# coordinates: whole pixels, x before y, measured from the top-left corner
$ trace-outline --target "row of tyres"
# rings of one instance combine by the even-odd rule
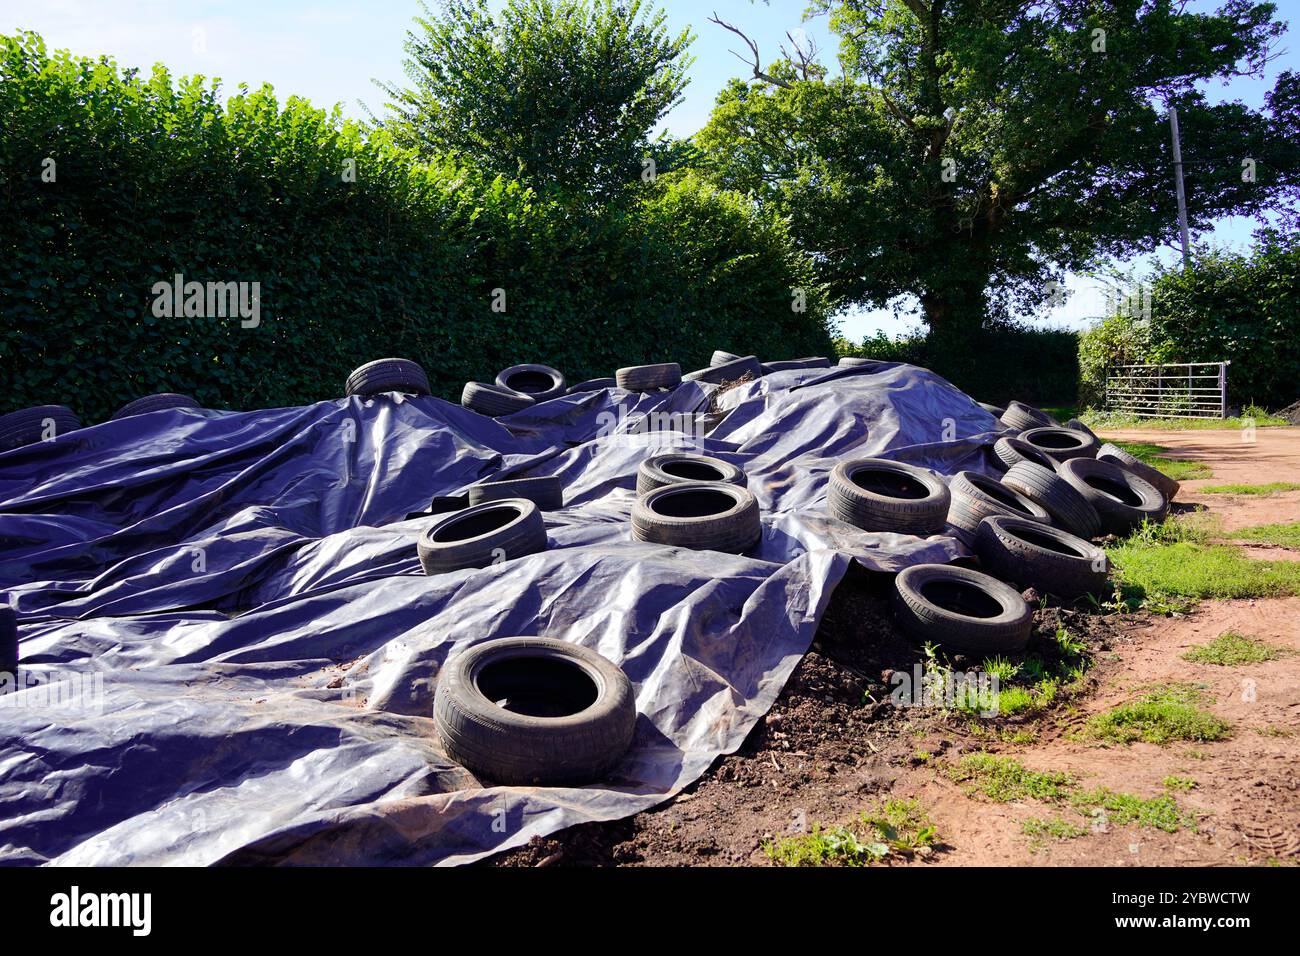
[[[711,367],[683,375],[676,362],[620,368],[613,377],[592,379],[569,385],[561,372],[546,365],[520,364],[501,371],[493,383],[469,382],[462,391],[462,406],[491,417],[504,416],[558,396],[616,387],[641,392],[675,387],[684,380],[718,384],[739,381],[786,369],[830,367],[824,356],[762,364],[754,356],[742,357],[715,351]],[[0,416],[0,452],[27,445],[80,429],[83,424],[72,409],[59,403],[25,408]],[[420,395],[432,394],[427,372],[416,362],[400,358],[384,358],[367,363],[354,370],[345,381],[345,396],[365,396],[391,392]],[[126,403],[109,417],[113,420],[164,410],[201,408],[199,402],[189,395],[169,392],[147,395]],[[868,360],[842,359],[840,365],[855,365]]]
[[[1104,550],[1090,540],[1101,535],[1123,535],[1146,522],[1162,522],[1179,484],[1113,445],[1101,443],[1086,425],[1074,419],[1063,427],[1039,410],[1015,401],[1006,409],[984,405],[1007,428],[1025,426],[1018,436],[999,437],[988,459],[991,469],[1002,474],[996,479],[970,471],[959,472],[939,491],[932,473],[895,462],[868,460],[841,464],[831,478],[831,512],[859,527],[934,534],[942,510],[945,529],[970,547],[980,561],[980,570],[941,565],[918,565],[901,571],[895,581],[894,606],[897,620],[910,634],[960,652],[987,654],[1024,649],[1031,634],[1032,610],[1012,584],[1069,599],[1088,594],[1101,597],[1109,590],[1109,563]],[[867,508],[845,509],[846,481],[856,485],[853,495],[875,499]]]
[[[770,373],[795,369],[830,368],[830,360],[825,357],[812,357],[763,363],[755,356],[740,356],[724,351],[715,351],[708,367],[684,374],[677,363],[660,363],[619,368],[612,377],[590,379],[571,385],[560,371],[552,367],[538,364],[520,364],[502,370],[492,383],[467,382],[462,390],[461,405],[492,418],[508,415],[556,397],[613,388],[634,392],[645,392],[674,388],[684,381],[720,385],[755,379]],[[841,366],[856,365],[868,360],[842,359]]]

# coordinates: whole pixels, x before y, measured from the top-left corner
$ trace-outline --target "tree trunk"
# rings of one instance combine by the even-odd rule
[[[988,280],[986,275],[970,280],[951,275],[939,278],[921,294],[920,299],[928,330],[926,350],[931,369],[960,387],[969,387],[981,379],[977,367],[981,361],[980,332],[987,313],[986,291]]]

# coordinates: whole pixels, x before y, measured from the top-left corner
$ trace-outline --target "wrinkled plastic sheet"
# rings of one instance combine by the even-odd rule
[[[892,364],[874,368],[785,371],[721,392],[697,383],[642,396],[614,389],[560,398],[495,421],[436,398],[386,395],[251,412],[169,410],[98,425],[0,455],[0,588],[18,613],[22,667],[16,689],[0,698],[0,862],[39,864],[463,864],[577,823],[621,818],[657,805],[700,777],[719,755],[733,752],[773,702],[812,640],[832,592],[853,561],[881,573],[964,555],[956,538],[863,533],[826,515],[827,472],[846,457],[883,456],[950,473],[985,469],[983,449],[999,434],[997,422],[964,394],[923,368]],[[430,715],[437,675],[448,656],[478,641],[536,633],[585,645],[622,666],[635,687],[638,718],[632,749],[607,779],[581,788],[485,786],[441,752]],[[697,450],[742,466],[762,509],[763,540],[747,557],[637,543],[629,533],[637,464],[650,453]],[[491,477],[558,475],[566,486],[566,507],[546,515],[548,551],[494,566],[427,577],[414,549],[431,499]]]

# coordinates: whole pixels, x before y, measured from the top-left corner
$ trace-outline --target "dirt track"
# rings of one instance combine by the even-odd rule
[[[846,825],[887,797],[917,798],[930,815],[943,842],[938,851],[911,864],[1120,865],[1238,864],[1300,861],[1300,653],[1234,668],[1192,663],[1181,658],[1188,648],[1232,629],[1281,649],[1300,652],[1300,598],[1204,602],[1190,616],[1096,615],[1049,607],[1035,616],[1038,646],[1061,624],[1089,640],[1095,656],[1085,693],[1039,718],[1000,722],[1032,743],[1009,743],[972,731],[970,722],[930,708],[901,709],[878,703],[887,697],[890,670],[911,668],[921,655],[890,626],[880,582],[864,574],[841,585],[815,644],[769,715],[755,727],[738,753],[719,760],[700,782],[659,808],[627,820],[572,829],[491,860],[492,865],[763,865],[769,862],[762,848],[769,839],[805,833],[812,824]],[[1070,809],[1031,800],[995,804],[969,795],[941,771],[967,753],[984,750],[1013,757],[1032,769],[1069,771],[1087,788],[1103,786],[1147,799],[1162,795],[1169,776],[1195,782],[1172,796],[1195,823],[1176,832],[1083,819],[1085,834],[1063,841],[1030,839],[1021,830],[1027,818],[1069,817]],[[1180,502],[1206,507],[1223,528],[1300,519],[1300,491],[1265,497],[1205,495],[1206,485],[1300,480],[1300,429],[1259,429],[1254,444],[1242,443],[1240,432],[1112,432],[1103,437],[1157,444],[1211,466],[1213,479],[1185,482]],[[1211,743],[1137,744],[1107,747],[1076,739],[1075,732],[1090,715],[1131,699],[1141,687],[1174,682],[1202,684],[1209,710],[1233,725],[1229,739]]]
[[[1200,506],[1210,511],[1221,528],[1228,531],[1251,525],[1300,521],[1300,491],[1285,492],[1265,497],[1237,495],[1206,495],[1200,490],[1206,487],[1227,484],[1256,484],[1280,481],[1300,482],[1300,427],[1257,429],[1252,437],[1237,430],[1205,430],[1178,432],[1139,430],[1124,430],[1105,433],[1104,438],[1154,444],[1170,449],[1166,457],[1201,461],[1211,466],[1213,478],[1184,481],[1178,500],[1180,504]]]

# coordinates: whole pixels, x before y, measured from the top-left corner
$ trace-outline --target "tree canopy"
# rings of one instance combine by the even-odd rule
[[[827,16],[840,41],[838,76],[796,49],[765,68],[753,43],[753,79],[735,80],[724,90],[697,141],[719,181],[751,193],[789,218],[797,241],[814,254],[830,290],[847,303],[880,305],[903,293],[918,296],[932,334],[961,340],[987,321],[990,303],[1030,308],[1052,293],[1051,278],[1151,249],[1177,235],[1168,110],[1176,106],[1182,129],[1189,220],[1195,230],[1222,216],[1275,209],[1300,180],[1296,77],[1284,73],[1263,112],[1236,102],[1211,104],[1198,88],[1207,79],[1261,71],[1283,29],[1272,4],[1230,0],[1212,13],[1194,13],[1169,0],[815,0],[810,14]]]
[[[669,35],[663,13],[637,0],[513,0],[495,15],[485,0],[442,0],[437,13],[427,7],[406,41],[408,89],[385,88],[393,98],[395,133],[428,156],[454,155],[491,173],[519,178],[541,192],[606,200],[642,176],[645,156],[664,156],[673,144],[650,138],[654,126],[680,99],[685,83],[691,32]]]

